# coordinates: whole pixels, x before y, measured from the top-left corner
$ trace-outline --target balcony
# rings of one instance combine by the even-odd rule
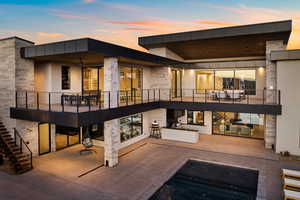
[[[280,95],[280,91],[276,90],[207,90],[185,89],[176,90],[168,89],[141,89],[143,90],[120,91],[98,91],[85,93],[55,92],[16,91],[15,96],[15,107],[11,109],[11,117],[13,118],[44,122],[55,121],[58,123],[65,123],[66,120],[69,120],[72,126],[80,124],[80,118],[85,123],[96,122],[100,120],[104,121],[154,109],[162,108],[175,109],[201,110],[212,111],[237,112],[244,112],[266,114],[281,114]]]

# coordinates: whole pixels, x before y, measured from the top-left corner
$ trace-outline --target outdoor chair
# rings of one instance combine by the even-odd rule
[[[293,190],[300,191],[300,181],[298,180],[286,178],[284,178],[284,184],[283,182],[284,186],[284,189],[289,189]]]
[[[89,129],[88,128],[85,132],[85,133],[83,137],[82,145],[84,146],[84,149],[80,150],[80,154],[82,154],[84,152],[92,152],[97,153],[96,150],[92,149],[93,145],[94,146],[91,138],[89,133]]]
[[[300,171],[295,170],[283,169],[282,168],[282,172],[283,178],[287,178],[296,179],[300,180]]]
[[[288,190],[284,189],[284,200],[300,200],[300,192]]]

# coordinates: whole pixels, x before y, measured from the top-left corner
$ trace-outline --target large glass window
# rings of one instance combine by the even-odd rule
[[[256,85],[256,70],[236,70],[235,73],[235,88],[238,89],[244,89],[249,94],[255,95]]]
[[[59,150],[75,144],[78,144],[79,142],[79,128],[74,128],[70,127],[60,126],[56,125],[56,138],[55,136],[56,144],[56,150]]]
[[[137,114],[130,116],[120,119],[120,132],[121,142],[123,142],[135,137],[143,134],[142,118],[142,114]]]
[[[96,91],[103,90],[104,74],[103,66],[102,68],[96,67],[84,67],[83,70],[83,91]]]
[[[204,111],[187,111],[187,124],[195,125],[199,125],[203,126],[204,124]]]
[[[119,70],[120,70],[120,77],[119,75],[120,81],[120,90],[137,90],[142,89],[142,68],[132,67],[125,67],[121,66]]]
[[[120,90],[121,90],[120,94],[120,98],[121,102],[124,102],[128,100],[131,101],[140,101],[141,99],[142,93],[141,95],[142,83],[142,68],[134,67],[125,67],[121,66],[119,70],[120,70],[119,81],[120,79]]]
[[[247,93],[251,95],[255,95],[256,85],[256,69],[243,69],[239,70],[224,70],[202,71],[197,71],[196,74],[196,85],[197,93],[202,93],[206,89],[210,90],[211,89],[218,90],[233,89],[242,90],[246,90]]]
[[[262,114],[243,113],[221,112],[213,112],[213,133],[215,134],[228,135],[245,137],[249,137],[263,139],[264,137],[264,115]]]

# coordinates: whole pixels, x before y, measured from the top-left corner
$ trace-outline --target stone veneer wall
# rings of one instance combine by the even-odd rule
[[[286,49],[286,44],[284,44],[284,41],[279,40],[277,41],[267,41],[266,44],[266,88],[268,89],[266,93],[266,103],[275,103],[277,98],[277,93],[273,92],[278,89],[277,88],[277,70],[276,63],[271,61],[270,57],[271,53],[271,51],[278,50],[282,50]],[[265,115],[265,147],[269,149],[275,146],[276,140],[276,135],[277,117],[272,115]],[[269,91],[270,89],[274,89],[274,91]]]
[[[15,57],[16,55],[15,44],[16,42],[14,38],[10,38],[12,39],[0,40],[0,103],[0,118],[6,126],[11,132],[16,125],[16,120],[10,119],[10,113],[9,109],[10,107],[15,105],[14,101],[15,97],[15,92],[14,94],[15,86],[15,71],[16,61]]]
[[[111,167],[117,165],[118,161],[118,153],[120,146],[120,120],[118,119],[108,121],[104,122],[104,157],[105,163],[106,165],[108,161],[108,166]],[[118,99],[117,92],[119,89],[119,72],[118,59],[116,58],[105,58],[104,61],[104,91],[112,91],[112,93],[110,97],[110,105],[113,109],[113,107],[117,107],[117,103]],[[108,107],[108,102],[105,102],[105,107]]]
[[[18,128],[17,129],[25,141],[28,142],[28,145],[34,155],[38,155],[38,123],[20,120],[11,119],[9,108],[15,106],[15,90],[34,90],[34,61],[26,59],[26,60],[21,58],[20,51],[21,47],[30,46],[34,44],[15,37],[6,39],[0,40],[0,103],[0,116],[7,128],[12,132],[14,128]],[[35,99],[29,99],[30,104]]]

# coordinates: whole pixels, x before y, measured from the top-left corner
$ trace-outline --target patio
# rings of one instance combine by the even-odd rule
[[[140,142],[121,152],[119,165],[113,168],[100,167],[84,175],[79,178],[78,175],[88,169],[99,166],[100,162],[94,162],[94,164],[82,164],[78,159],[82,158],[78,155],[78,147],[76,146],[56,153],[68,155],[72,159],[72,164],[67,164],[66,160],[58,155],[52,157],[51,154],[45,156],[38,160],[33,171],[19,176],[10,176],[4,173],[0,172],[0,187],[9,189],[6,191],[0,190],[0,195],[6,199],[30,199],[34,196],[43,199],[85,199],[89,198],[98,199],[147,199],[189,159],[194,159],[221,163],[249,168],[259,169],[258,199],[265,199],[270,200],[282,198],[281,168],[300,169],[300,161],[286,161],[282,160],[271,152],[263,149],[263,142],[259,140],[253,140],[242,138],[238,138],[219,136],[211,136],[201,135],[199,144],[191,144],[176,142],[153,139],[147,139]],[[17,191],[10,188],[16,188],[20,191],[25,191],[18,193],[15,192],[9,196],[7,191]],[[79,165],[75,168],[69,165]],[[62,159],[53,159],[57,156]],[[72,170],[72,174],[67,172]],[[76,158],[71,155],[76,155]],[[56,170],[50,168],[56,168]]]

